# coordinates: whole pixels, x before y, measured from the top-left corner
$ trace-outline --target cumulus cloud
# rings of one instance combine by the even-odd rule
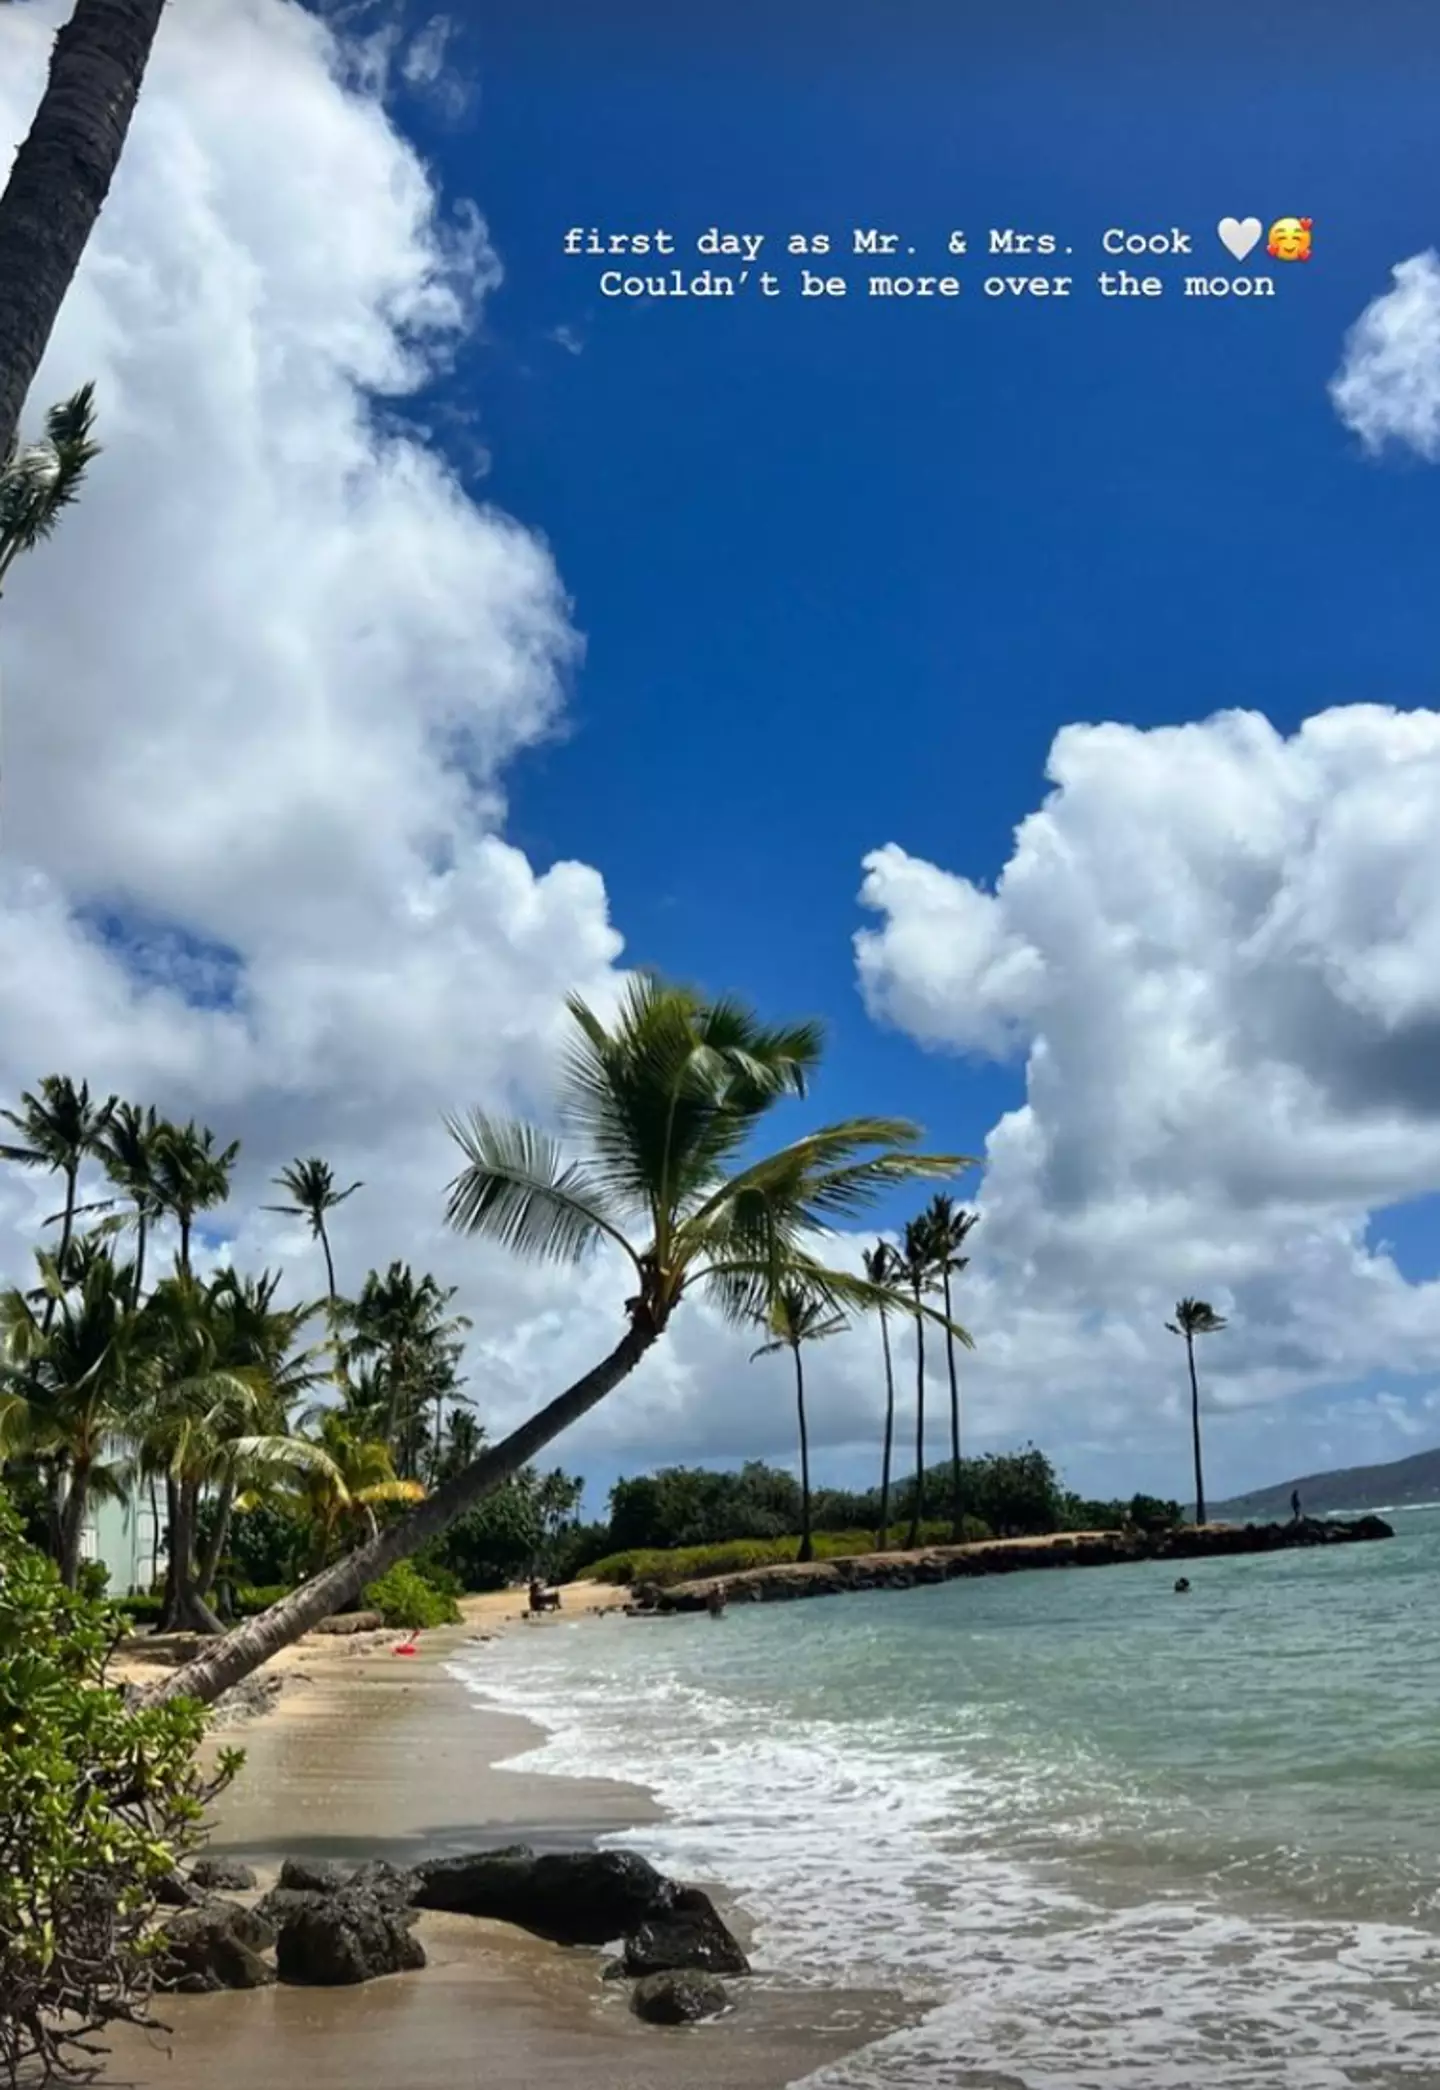
[[[880,920],[856,935],[859,982],[870,1012],[938,1050],[1024,1057],[1024,1099],[991,1130],[968,1295],[981,1348],[968,1373],[988,1410],[1064,1429],[1064,1416],[1142,1442],[1177,1391],[1164,1313],[1180,1293],[1208,1296],[1233,1323],[1210,1347],[1217,1406],[1243,1409],[1307,1387],[1347,1385],[1377,1371],[1426,1372],[1440,1366],[1440,1283],[1407,1283],[1369,1228],[1372,1213],[1440,1187],[1440,715],[1358,706],[1317,715],[1287,740],[1259,715],[1235,711],[1179,728],[1066,727],[1049,760],[1050,797],[1022,823],[992,892],[889,846],[867,858],[862,901]]]
[[[167,12],[122,167],[34,392],[30,422],[86,378],[96,379],[104,454],[55,540],[12,570],[0,618],[6,738],[0,789],[0,1100],[58,1069],[243,1141],[235,1195],[211,1249],[249,1268],[284,1266],[292,1288],[314,1295],[324,1280],[306,1229],[261,1211],[279,1166],[311,1151],[365,1186],[335,1217],[341,1283],[399,1256],[453,1284],[473,1319],[469,1388],[487,1425],[503,1430],[604,1354],[621,1329],[625,1274],[604,1261],[576,1275],[526,1268],[443,1229],[443,1189],[459,1159],[440,1118],[471,1105],[545,1113],[567,992],[610,1004],[623,951],[598,870],[576,862],[534,867],[503,836],[505,768],[558,726],[582,653],[562,581],[542,540],[468,494],[435,441],[403,415],[413,389],[446,364],[501,276],[483,221],[473,209],[445,209],[391,115],[376,9],[308,11],[285,0],[197,0]],[[574,1463],[790,1450],[787,1409],[746,1361],[751,1345],[694,1307],[635,1379],[562,1450]],[[0,140],[24,134],[68,0],[31,0],[0,13]],[[0,1169],[0,1274],[21,1275],[55,1185]],[[837,1442],[871,1416],[857,1357],[845,1363],[827,1425]]]
[[[1403,261],[1393,269],[1393,287],[1370,304],[1347,336],[1342,364],[1331,384],[1331,397],[1341,419],[1373,453],[1393,444],[1409,448],[1429,462],[1440,460],[1440,255],[1430,250]]]

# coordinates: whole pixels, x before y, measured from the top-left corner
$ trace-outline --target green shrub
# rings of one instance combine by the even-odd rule
[[[399,1562],[363,1591],[363,1608],[379,1612],[387,1627],[415,1630],[459,1622],[461,1613],[453,1595],[439,1591],[408,1560]]]
[[[267,1610],[291,1593],[292,1585],[282,1583],[273,1585],[258,1587],[243,1584],[234,1590],[235,1609],[241,1618],[253,1617]]]
[[[193,1700],[131,1710],[106,1679],[106,1665],[122,1624],[114,1607],[62,1587],[53,1565],[21,1539],[18,1520],[0,1493],[0,1889],[0,2079],[10,2084],[89,2074],[90,2034],[142,2017],[150,1987],[151,1931],[157,1883],[200,1842],[204,1808],[237,1767],[239,1756],[225,1751],[214,1778],[203,1779],[195,1765],[206,1714]]]
[[[581,1579],[632,1585],[645,1581],[663,1586],[694,1579],[722,1576],[796,1560],[800,1548],[798,1535],[774,1539],[746,1539],[672,1550],[640,1549],[610,1554],[581,1570]],[[869,1531],[817,1532],[812,1537],[813,1557],[821,1561],[867,1554],[876,1550],[876,1533]],[[921,1545],[929,1547],[951,1543],[951,1526],[948,1519],[922,1523],[919,1535]],[[977,1519],[965,1518],[965,1542],[980,1542],[991,1537],[989,1529]],[[891,1527],[890,1550],[899,1550],[908,1534],[904,1528]]]
[[[119,1600],[114,1607],[123,1619],[136,1626],[150,1626],[158,1623],[163,1607],[163,1597],[158,1594],[128,1596]]]
[[[423,1554],[415,1557],[412,1563],[417,1574],[434,1589],[442,1595],[457,1599],[464,1592],[464,1584],[459,1574],[439,1560]]]

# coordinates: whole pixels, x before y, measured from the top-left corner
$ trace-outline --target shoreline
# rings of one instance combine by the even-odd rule
[[[734,2008],[718,2020],[674,2031],[643,2023],[630,2012],[625,1984],[601,1981],[606,1952],[551,1945],[507,1924],[425,1912],[415,1928],[430,1961],[424,1969],[347,1988],[270,1987],[254,1991],[156,1998],[154,2013],[173,2036],[116,2029],[102,2082],[111,2090],[229,2090],[256,2075],[272,2090],[442,2090],[474,2080],[478,2050],[489,2090],[648,2090],[782,2090],[913,2017],[899,1997],[787,1987],[758,1973],[729,1984]],[[525,1842],[537,1850],[588,1848],[605,1835],[663,1820],[663,1811],[641,1785],[503,1767],[545,1740],[548,1729],[484,1702],[482,1673],[472,1686],[455,1669],[464,1654],[501,1630],[552,1630],[588,1613],[618,1612],[620,1593],[581,1585],[564,1593],[565,1610],[523,1626],[523,1593],[467,1600],[464,1624],[423,1634],[416,1657],[396,1658],[394,1632],[363,1648],[315,1635],[288,1652],[284,1687],[264,1711],[216,1738],[243,1747],[247,1764],[216,1806],[206,1854],[244,1861],[268,1888],[285,1856],[413,1866],[425,1859]],[[715,1897],[743,1937],[751,1923],[721,1887]],[[586,1630],[624,1630],[595,1618]]]

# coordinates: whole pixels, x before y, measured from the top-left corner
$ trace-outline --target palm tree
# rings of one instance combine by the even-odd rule
[[[172,1137],[174,1129],[158,1119],[153,1105],[144,1111],[129,1102],[117,1102],[95,1149],[111,1185],[131,1201],[133,1209],[130,1219],[119,1223],[135,1225],[136,1249],[134,1264],[134,1304],[138,1306],[142,1295],[149,1229],[162,1210],[157,1183],[160,1148],[167,1137]],[[109,1198],[76,1207],[76,1214],[113,1213],[117,1199]]]
[[[52,535],[62,511],[78,497],[87,469],[102,447],[91,438],[94,424],[94,388],[87,384],[64,402],[48,410],[44,440],[23,448],[12,440],[8,455],[0,455],[0,589],[14,561]]]
[[[336,1191],[332,1171],[327,1163],[318,1157],[310,1157],[289,1163],[274,1180],[289,1195],[289,1204],[267,1206],[262,1209],[289,1217],[307,1219],[312,1236],[322,1245],[328,1281],[328,1296],[333,1302],[337,1296],[334,1264],[325,1223],[325,1214],[363,1186],[358,1180],[343,1191]]]
[[[67,1286],[56,1256],[38,1255],[47,1312],[38,1316],[31,1298],[16,1288],[0,1296],[0,1335],[4,1344],[0,1369],[0,1451],[62,1458],[69,1480],[59,1507],[57,1563],[66,1587],[77,1585],[83,1535],[92,1492],[102,1491],[109,1445],[128,1425],[138,1397],[143,1368],[140,1318],[133,1312],[131,1271],[102,1252],[88,1258],[79,1283]]]
[[[20,1133],[20,1141],[0,1145],[0,1157],[25,1168],[41,1167],[64,1178],[65,1200],[62,1212],[44,1223],[62,1226],[55,1262],[65,1266],[76,1216],[78,1174],[86,1159],[99,1151],[118,1103],[113,1095],[103,1103],[93,1103],[86,1081],[77,1086],[67,1076],[47,1075],[39,1083],[39,1093],[23,1092],[19,1111],[0,1109],[0,1117]],[[59,1301],[53,1291],[47,1298],[47,1326]]]
[[[425,1499],[426,1489],[417,1481],[397,1477],[388,1447],[381,1441],[358,1434],[341,1413],[332,1408],[318,1408],[307,1419],[317,1446],[326,1456],[327,1466],[313,1468],[295,1481],[292,1491],[305,1508],[314,1532],[315,1567],[322,1568],[333,1558],[338,1540],[347,1523],[359,1519],[364,1536],[373,1540],[380,1528],[374,1511],[382,1505],[412,1505]]]
[[[833,1307],[912,1309],[908,1299],[817,1260],[817,1238],[902,1181],[953,1175],[970,1161],[916,1152],[917,1128],[903,1119],[857,1118],[812,1130],[776,1152],[756,1154],[753,1142],[765,1117],[783,1099],[803,1096],[822,1049],[817,1025],[768,1027],[733,999],[706,1000],[690,990],[638,975],[608,1025],[577,996],[568,1003],[574,1031],[561,1070],[562,1123],[585,1158],[570,1158],[558,1139],[537,1127],[473,1113],[447,1122],[465,1163],[450,1186],[446,1218],[461,1233],[502,1243],[532,1258],[572,1267],[601,1251],[629,1273],[624,1329],[608,1356],[363,1547],[167,1678],[157,1693],[212,1700],[493,1492],[625,1380],[658,1341],[683,1300],[702,1293],[736,1324],[752,1323],[788,1280],[804,1284]]]
[[[217,1152],[214,1133],[208,1128],[198,1128],[193,1120],[182,1127],[166,1125],[156,1139],[154,1186],[157,1203],[177,1220],[180,1231],[180,1269],[186,1275],[190,1269],[191,1236],[196,1215],[224,1204],[229,1196],[231,1172],[240,1150],[238,1140]]]
[[[446,1315],[457,1288],[443,1288],[428,1272],[417,1280],[408,1264],[395,1261],[384,1275],[368,1272],[358,1300],[336,1303],[336,1319],[347,1332],[340,1346],[342,1376],[356,1363],[374,1367],[374,1390],[384,1392],[384,1417],[381,1434],[394,1455],[401,1478],[417,1477],[425,1405],[435,1403],[434,1433],[437,1444],[443,1428],[444,1405],[457,1385],[455,1370],[464,1345],[460,1339],[471,1324],[468,1317]]]
[[[959,1209],[946,1193],[935,1193],[924,1216],[930,1233],[934,1275],[939,1279],[943,1295],[951,1419],[951,1489],[952,1543],[963,1544],[963,1492],[960,1431],[960,1402],[955,1357],[956,1338],[951,1321],[952,1313],[951,1280],[968,1266],[969,1258],[959,1252],[981,1215]]]
[[[886,1402],[877,1546],[880,1551],[887,1551],[895,1413],[895,1394],[893,1364],[889,1335],[887,1306],[881,1305],[878,1311],[885,1368]],[[899,1258],[891,1245],[882,1240],[862,1257],[867,1280],[883,1292],[891,1290],[900,1278]]]
[[[776,1293],[763,1320],[772,1338],[753,1353],[751,1361],[789,1349],[794,1360],[801,1468],[801,1530],[797,1560],[808,1563],[813,1557],[809,1455],[802,1356],[803,1344],[827,1339],[842,1332],[848,1325],[843,1315],[830,1312],[825,1297],[809,1294],[797,1284],[784,1283]]]
[[[120,159],[165,0],[76,0],[74,15],[56,38],[46,90],[28,135],[16,153],[0,203],[0,280],[7,288],[0,309],[0,457],[9,456],[24,403]]]
[[[926,1315],[922,1310],[923,1294],[933,1289],[935,1256],[927,1218],[924,1214],[905,1223],[899,1260],[899,1281],[909,1287],[913,1300],[916,1348],[916,1474],[906,1546],[913,1551],[919,1544],[919,1531],[924,1518],[925,1494],[925,1363],[924,1330]]]
[[[1174,1321],[1165,1324],[1169,1331],[1183,1337],[1186,1342],[1192,1402],[1192,1424],[1197,1526],[1206,1524],[1206,1515],[1202,1463],[1199,1397],[1194,1348],[1195,1336],[1222,1330],[1227,1324],[1225,1319],[1216,1314],[1208,1302],[1186,1297],[1177,1302]]]

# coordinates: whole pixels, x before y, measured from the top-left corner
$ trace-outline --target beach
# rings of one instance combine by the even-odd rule
[[[481,2082],[490,2090],[539,2090],[583,2080],[587,2090],[781,2090],[893,2025],[900,2009],[893,1998],[770,1984],[763,1975],[733,1984],[734,2013],[709,2025],[672,2031],[641,2023],[629,2012],[626,1985],[600,1981],[605,1953],[559,1948],[497,1923],[425,1913],[416,1928],[430,1958],[426,1969],[345,1989],[287,1988],[156,2000],[172,2035],[116,2033],[104,2082],[114,2090],[223,2090],[253,2082],[274,2090],[447,2090]],[[271,1711],[217,1737],[245,1748],[247,1764],[218,1804],[209,1851],[248,1862],[267,1886],[286,1856],[414,1864],[426,1858],[517,1842],[558,1850],[660,1819],[660,1810],[643,1788],[607,1778],[564,1778],[499,1767],[544,1739],[544,1731],[512,1713],[493,1712],[452,1672],[459,1657],[483,1675],[484,1635],[562,1632],[581,1611],[604,1612],[625,1594],[586,1586],[566,1591],[560,1619],[523,1620],[523,1592],[466,1600],[464,1624],[423,1635],[416,1656],[395,1656],[396,1634],[362,1648],[314,1635],[280,1659],[285,1685]],[[635,1631],[621,1615],[588,1619],[586,1637]],[[746,1912],[726,1909],[743,1937]]]

